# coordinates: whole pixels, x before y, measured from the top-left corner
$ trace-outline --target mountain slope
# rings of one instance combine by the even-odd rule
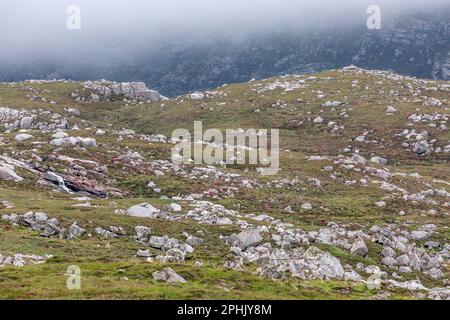
[[[213,91],[155,102],[141,102],[99,95],[85,83],[69,81],[37,81],[0,84],[0,123],[6,129],[0,136],[0,266],[0,298],[202,298],[357,299],[448,298],[450,180],[449,82],[422,80],[380,71],[369,71],[351,67],[309,75],[293,75],[219,87]],[[258,174],[253,166],[174,165],[170,159],[172,145],[168,137],[177,127],[192,130],[193,120],[203,120],[203,128],[231,128],[280,129],[280,170],[277,175],[265,177]],[[65,273],[72,264],[81,267],[81,290],[67,290]],[[382,278],[380,287],[369,278],[375,273]],[[170,284],[180,280],[172,271],[184,278],[187,283]],[[364,281],[368,280],[376,287],[368,287]]]

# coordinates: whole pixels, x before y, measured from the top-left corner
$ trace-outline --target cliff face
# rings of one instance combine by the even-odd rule
[[[392,18],[382,29],[375,32],[366,32],[362,37],[359,51],[353,58],[354,63],[369,68],[380,68],[391,69],[403,74],[407,74],[422,77],[438,79],[448,79],[449,75],[445,65],[448,61],[448,53],[450,49],[450,22],[436,17],[414,17],[413,16]]]
[[[435,61],[433,71],[433,78],[436,79],[450,80],[450,50],[440,58],[437,58]]]

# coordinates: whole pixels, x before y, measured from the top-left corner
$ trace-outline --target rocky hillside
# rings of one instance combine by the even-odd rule
[[[0,279],[0,298],[163,298],[394,299],[398,298],[449,299],[450,133],[449,124],[450,82],[411,79],[394,73],[347,68],[308,75],[291,75],[220,87],[213,91],[199,92],[168,99],[138,83],[51,81],[31,81],[0,84]],[[172,130],[178,128],[192,129],[194,120],[202,120],[205,128],[279,128],[281,137],[280,172],[274,176],[260,176],[253,166],[174,165],[170,159]],[[67,268],[74,265],[81,269],[81,290],[66,289]]]

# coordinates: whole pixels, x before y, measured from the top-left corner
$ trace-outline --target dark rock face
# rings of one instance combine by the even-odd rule
[[[433,68],[433,78],[437,80],[440,79],[445,80],[449,80],[450,78],[450,48],[449,51],[440,58],[439,57],[435,59],[434,67]]]
[[[70,68],[66,65],[34,63],[30,65],[22,64],[20,68],[0,66],[0,81],[16,81],[28,78],[67,78],[75,80],[94,80],[102,78],[118,81],[144,81],[150,88],[160,91],[163,95],[172,96],[193,91],[214,88],[225,83],[245,82],[253,78],[260,79],[290,73],[311,73],[353,64],[363,68],[389,70],[402,74],[420,77],[450,80],[450,6],[445,10],[428,14],[410,13],[383,19],[382,30],[368,30],[363,23],[354,27],[336,27],[300,34],[281,31],[235,40],[227,38],[219,38],[201,43],[187,39],[168,40],[157,44],[139,44],[128,53],[124,52],[110,59],[112,63],[102,63],[89,60],[81,62],[74,61]]]
[[[438,19],[438,17],[413,17],[398,17],[389,21],[382,30],[365,33],[361,39],[360,49],[353,58],[353,63],[369,68],[374,68],[379,69],[381,65],[385,69],[391,69],[398,73],[411,75],[424,78],[443,79],[448,80],[450,75],[446,65],[447,55],[450,50],[450,22],[448,18],[443,20]]]

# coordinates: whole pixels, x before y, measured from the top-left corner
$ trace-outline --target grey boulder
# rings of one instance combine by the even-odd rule
[[[142,218],[153,218],[156,213],[159,213],[159,209],[158,209],[151,205],[147,203],[143,203],[132,207],[127,210],[127,214],[130,216]]]
[[[168,268],[165,268],[161,271],[157,271],[153,273],[153,279],[159,281],[164,281],[168,283],[186,283],[187,281],[181,276],[177,274],[174,270],[169,267],[166,267]]]

